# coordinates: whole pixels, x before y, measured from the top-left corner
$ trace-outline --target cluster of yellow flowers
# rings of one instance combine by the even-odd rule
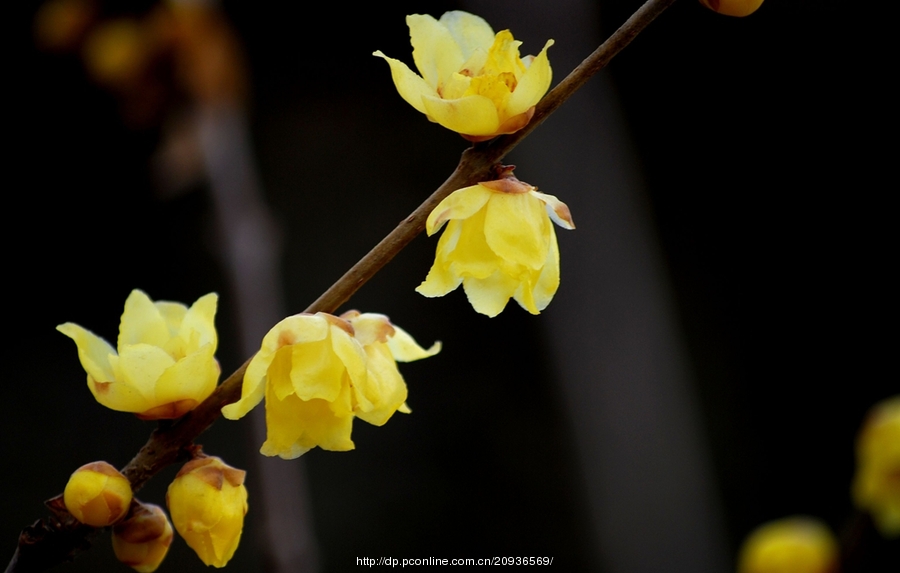
[[[79,325],[68,323],[56,327],[76,343],[79,358],[87,374],[88,387],[99,403],[113,410],[133,413],[143,419],[175,419],[193,409],[209,396],[216,386],[221,371],[214,356],[217,346],[217,334],[214,321],[218,296],[213,293],[201,297],[189,308],[182,304],[164,301],[153,302],[145,293],[135,289],[127,298],[121,319],[116,350],[104,340]],[[96,527],[113,526],[113,548],[119,560],[142,573],[154,572],[163,560],[175,534],[162,508],[135,500],[127,478],[107,462],[95,462],[82,467],[73,474],[65,488],[64,503],[71,514],[80,522]],[[226,466],[219,458],[202,456],[186,464],[170,485],[167,500],[174,527],[205,564],[223,568],[237,548],[247,507],[243,471]]]
[[[352,427],[355,417],[380,427],[397,412],[409,413],[406,384],[396,365],[438,354],[440,342],[426,350],[384,315],[351,311],[338,316],[322,313],[289,316],[270,329],[245,372],[240,400],[221,409],[225,418],[240,419],[265,398],[267,437],[260,453],[291,460],[316,447],[336,451],[353,450]],[[426,220],[429,237],[447,226],[438,243],[435,262],[417,291],[428,297],[444,296],[461,285],[475,311],[493,317],[502,312],[511,297],[533,315],[547,308],[560,282],[559,251],[553,223],[574,230],[572,215],[563,201],[515,178],[510,167],[497,166],[495,179],[459,189],[444,198]],[[417,75],[404,62],[374,52],[388,62],[398,94],[426,117],[476,143],[518,131],[528,124],[552,80],[547,52],[554,40],[548,40],[537,56],[520,57],[518,43],[507,29],[496,33],[481,17],[455,10],[437,19],[424,14],[407,16]],[[75,342],[90,390],[101,405],[148,420],[180,418],[213,393],[221,371],[215,357],[218,340],[214,322],[218,296],[211,292],[191,305],[153,300],[137,289],[125,301],[116,347],[77,324],[65,323],[56,328]],[[198,453],[183,467],[169,487],[166,499],[175,529],[205,564],[223,568],[237,549],[248,505],[244,471],[227,466],[221,459]],[[173,539],[173,527],[162,508],[135,500],[128,479],[106,462],[94,462],[75,471],[65,489],[64,503],[75,519],[95,527],[113,526],[113,546],[118,559],[143,573],[157,569]],[[789,570],[823,573],[832,551],[832,541],[809,523],[793,522],[765,527],[748,542],[742,572],[781,571],[759,563],[798,563],[788,555],[804,554],[811,565]],[[881,460],[898,453],[878,437],[891,432],[896,446],[896,423],[876,421],[860,443],[861,473],[854,490],[860,506],[872,508],[891,532],[900,527],[900,507],[881,503]],[[743,15],[756,9],[763,0],[700,0],[723,14]]]
[[[141,573],[149,573],[157,569],[165,557],[174,537],[173,528],[162,508],[134,499],[130,483],[127,478],[107,462],[93,462],[75,470],[66,486],[63,496],[64,504],[73,517],[82,523],[95,527],[113,526],[112,545],[118,559]],[[221,459],[200,454],[184,465],[168,488],[167,503],[175,529],[206,565],[224,567],[231,558],[238,546],[247,509],[247,491],[243,484],[245,472],[226,465]]]

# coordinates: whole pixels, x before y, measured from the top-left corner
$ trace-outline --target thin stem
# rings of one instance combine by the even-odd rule
[[[440,201],[455,190],[489,179],[494,166],[628,44],[641,31],[676,0],[648,0],[611,36],[541,100],[530,123],[518,132],[475,145],[464,152],[456,169],[439,188],[368,253],[306,309],[307,313],[335,311],[391,260],[424,229],[427,217]],[[219,417],[222,407],[239,399],[244,375],[249,359],[225,380],[209,397],[194,410],[170,425],[160,425],[151,435],[148,441],[123,470],[135,493],[157,472],[181,458],[187,458],[186,448]],[[27,563],[26,554],[33,554],[36,544],[44,553],[61,545],[69,548],[68,554],[76,547],[71,534],[74,527],[69,520],[57,521],[54,527],[37,528],[38,523],[21,533],[17,551],[7,569],[7,573],[42,570],[53,565]],[[78,531],[92,531],[78,524]],[[31,551],[21,551],[26,545]]]

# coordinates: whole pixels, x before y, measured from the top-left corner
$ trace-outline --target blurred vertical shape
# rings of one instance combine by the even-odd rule
[[[196,103],[194,114],[201,157],[208,177],[226,270],[234,293],[241,336],[240,347],[243,357],[256,353],[265,332],[285,315],[280,270],[281,239],[275,219],[266,206],[252,151],[249,130],[242,102],[248,88],[240,42],[213,4],[184,1],[174,4],[176,73]],[[257,521],[265,525],[258,539],[266,557],[266,570],[275,573],[304,573],[318,570],[304,465],[298,460],[291,463],[255,455],[255,473],[262,499],[253,507],[264,516]],[[265,441],[265,410],[259,407],[253,414],[253,445]]]
[[[509,161],[518,164],[517,176],[568,203],[578,230],[560,237],[562,284],[543,319],[560,382],[569,409],[590,510],[598,564],[611,573],[699,573],[729,571],[720,505],[683,341],[676,323],[674,304],[642,185],[639,163],[630,144],[609,80],[604,73],[594,79],[513,153]],[[484,17],[498,30],[510,27],[516,39],[524,41],[523,54],[535,52],[548,37],[557,40],[550,52],[555,84],[599,44],[596,2],[565,0],[557,3],[469,0],[464,7]],[[634,41],[639,42],[666,23],[665,14]]]
[[[207,170],[228,273],[236,299],[241,337],[242,356],[250,356],[256,352],[264,334],[284,315],[279,264],[281,242],[274,219],[265,205],[252,157],[246,120],[238,107],[206,105],[197,111],[198,132],[205,166]],[[287,461],[255,455],[257,479],[262,483],[262,510],[264,514],[263,548],[268,560],[267,570],[280,573],[310,572],[318,570],[304,467],[301,460]],[[253,444],[260,444],[266,439],[265,410],[259,407],[253,414]]]

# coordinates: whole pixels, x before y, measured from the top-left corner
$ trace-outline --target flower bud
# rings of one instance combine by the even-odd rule
[[[827,526],[815,519],[804,517],[790,517],[765,524],[759,527],[747,537],[740,552],[737,573],[836,573],[838,565],[838,548],[836,540]]]
[[[174,527],[207,566],[224,567],[233,555],[239,543],[243,525],[243,520],[248,508],[246,488],[243,484],[246,472],[228,466],[219,457],[201,457],[193,460],[184,465],[168,488],[167,502]]]
[[[103,527],[113,524],[126,514],[132,499],[132,490],[128,479],[107,462],[100,461],[84,465],[73,473],[64,490],[64,502],[67,509],[79,522],[96,527]]]
[[[155,505],[136,502],[136,507],[129,518],[115,525],[112,534],[112,544],[117,559],[141,573],[151,573],[157,569],[165,557],[174,536],[172,527],[163,509]]]
[[[731,16],[742,17],[750,15],[758,9],[764,0],[699,0],[701,4],[714,11],[720,14]]]

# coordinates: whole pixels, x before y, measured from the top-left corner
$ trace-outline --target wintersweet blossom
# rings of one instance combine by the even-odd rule
[[[127,519],[116,524],[112,532],[112,546],[117,559],[140,573],[151,573],[156,570],[164,559],[173,540],[174,532],[171,524],[162,508],[152,504],[145,504],[135,500],[135,507]]]
[[[221,370],[214,356],[217,346],[217,335],[214,323],[218,297],[214,292],[201,297],[189,308],[182,304],[164,301],[154,302],[141,290],[134,290],[127,299],[121,319],[117,345],[118,351],[103,339],[73,322],[57,326],[58,330],[75,341],[81,363],[87,373],[88,387],[100,404],[114,410],[134,413],[144,419],[170,419],[179,417],[195,407],[213,392]]]
[[[168,488],[166,499],[175,529],[205,564],[220,568],[225,566],[237,549],[241,537],[244,519],[248,509],[246,488],[244,482],[246,472],[229,466],[218,457],[204,456],[190,461],[184,465]]]
[[[501,174],[501,179],[485,182],[453,192],[434,209],[425,223],[428,236],[434,235],[446,222],[447,226],[439,241],[434,263],[425,280],[416,290],[426,297],[444,296],[462,284],[469,301],[477,312],[493,317],[502,311],[511,297],[530,313],[537,314],[547,307],[558,288],[560,278],[558,244],[552,221],[566,229],[575,229],[569,208],[554,196],[539,193],[536,188],[515,178],[508,167]]]
[[[699,0],[700,3],[712,10],[724,15],[741,17],[749,15],[756,11],[764,1],[762,0]]]
[[[790,517],[765,524],[759,527],[748,536],[743,545],[739,555],[737,573],[836,573],[838,565],[838,544],[828,527],[818,520],[805,517]]]
[[[413,48],[413,60],[421,75],[416,74],[404,63],[376,51],[374,55],[385,59],[390,65],[393,80],[401,97],[430,120],[459,133],[471,141],[483,141],[502,134],[515,132],[527,125],[534,112],[534,107],[547,91],[551,83],[552,73],[546,51],[554,42],[549,39],[538,56],[519,57],[519,43],[507,29],[495,34],[489,24],[479,17],[462,11],[446,12],[439,21],[428,15],[409,15],[406,19]]]
[[[223,415],[231,420],[243,417],[265,397],[267,438],[260,451],[265,455],[293,459],[317,446],[327,450],[344,451],[355,448],[351,439],[352,423],[355,416],[374,425],[383,425],[397,411],[408,413],[406,385],[396,366],[396,361],[412,361],[434,355],[441,349],[438,342],[427,350],[420,347],[410,335],[393,324],[383,315],[352,311],[338,317],[323,313],[294,315],[279,322],[263,339],[261,348],[251,361],[245,374],[240,401],[222,408]]]
[[[900,537],[900,396],[896,396],[879,403],[872,408],[858,436],[856,446],[857,468],[852,487],[853,498],[857,507],[870,513],[877,528],[884,537],[891,538]]]
[[[96,527],[104,527],[114,523],[126,515],[133,497],[131,486],[127,478],[107,462],[99,461],[84,465],[72,474],[64,490],[63,498],[66,508],[79,522]]]

